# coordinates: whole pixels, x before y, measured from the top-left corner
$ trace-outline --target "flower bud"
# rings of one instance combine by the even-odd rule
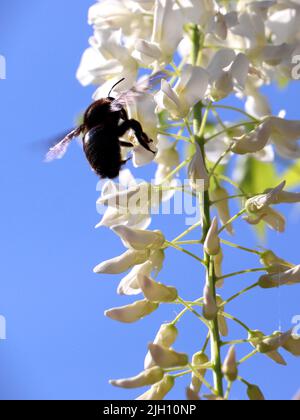
[[[222,316],[219,312],[218,315],[218,321],[220,332],[223,337],[227,337],[229,333],[228,328],[227,322],[224,316]],[[221,297],[222,296],[217,296],[216,299],[218,307],[222,305],[224,301],[223,300]],[[225,307],[222,307],[222,311],[225,311]]]
[[[178,330],[175,325],[169,324],[162,324],[155,338],[154,343],[159,345],[165,348],[170,348],[175,342],[177,338],[178,334]],[[145,369],[147,369],[155,365],[155,363],[150,352],[148,352],[145,359],[144,365]]]
[[[137,321],[141,319],[155,311],[160,305],[157,303],[150,302],[146,300],[141,300],[129,305],[108,310],[105,312],[105,316],[117,321],[125,323],[132,323]]]
[[[236,381],[236,380],[238,376],[238,367],[236,357],[235,347],[233,345],[230,349],[226,358],[223,365],[222,371],[228,381],[232,382]]]
[[[215,275],[218,277],[216,278],[221,278],[223,274],[222,269],[222,265],[224,257],[223,252],[221,246],[220,248],[220,252],[214,257],[214,261]],[[224,285],[224,279],[223,279],[216,281],[216,287],[218,288],[222,288]]]
[[[189,165],[188,170],[188,175],[190,182],[191,187],[194,191],[198,193],[202,193],[203,191],[207,191],[209,187],[209,176],[208,176],[201,149],[197,143],[196,148],[196,152],[192,160]],[[201,182],[204,182],[204,190],[202,187]]]
[[[205,251],[211,256],[216,256],[220,251],[220,240],[218,234],[218,221],[216,217],[215,217],[212,222],[209,231],[208,231],[204,245]]]
[[[208,363],[209,362],[209,358],[206,354],[202,352],[197,352],[199,353],[194,354],[192,360],[192,364],[194,368],[195,366],[198,372],[199,372],[200,376],[204,377],[206,373],[207,369],[198,369],[197,366],[202,366]],[[188,388],[197,394],[197,392],[198,394],[201,388],[202,384],[202,383],[198,376],[196,376],[194,372],[192,374],[190,388]]]
[[[134,229],[121,225],[111,228],[121,239],[124,245],[128,248],[137,250],[154,249],[160,249],[163,245],[165,241],[164,235],[159,231],[150,231],[144,230]]]
[[[178,296],[177,290],[173,287],[166,286],[161,283],[156,282],[148,277],[141,274],[138,278],[140,287],[145,296],[149,301],[156,302],[172,302],[176,300]]]
[[[198,394],[189,387],[187,387],[186,390],[186,396],[188,401],[197,401],[201,400],[201,399]]]
[[[261,288],[265,288],[265,289],[283,286],[284,285],[292,285],[300,283],[300,265],[297,266],[284,272],[280,272],[277,274],[269,274],[261,276],[259,280],[259,284]]]
[[[211,321],[215,319],[217,315],[218,311],[218,308],[213,294],[211,289],[209,285],[206,285],[204,289],[204,299],[203,314],[206,319]]]
[[[94,268],[94,273],[101,274],[118,274],[126,272],[129,269],[136,265],[142,264],[148,259],[149,255],[149,251],[141,251],[129,250],[122,255],[109,260],[104,262],[100,264]]]
[[[129,378],[128,379],[112,380],[110,382],[111,385],[118,387],[129,389],[137,388],[152,385],[162,380],[164,376],[164,372],[161,368],[157,367],[153,367],[153,368],[144,371],[135,377]]]
[[[254,401],[264,401],[265,399],[265,398],[262,392],[258,386],[249,384],[247,390],[247,394],[249,398],[249,400]]]
[[[169,375],[165,375],[165,376],[162,381],[161,381],[154,385],[147,391],[139,397],[138,396],[137,400],[155,400],[159,401],[164,399],[169,392],[171,391],[174,386],[175,382],[175,378],[174,377]]]
[[[168,349],[157,344],[149,344],[149,350],[152,357],[156,365],[162,368],[168,368],[184,366],[188,364],[189,360],[187,355],[183,353],[179,353],[171,349]]]
[[[231,234],[235,233],[234,232],[232,224],[226,225],[229,220],[231,219],[231,218],[228,199],[229,198],[229,194],[227,193],[226,189],[221,187],[217,187],[217,188],[213,190],[210,197],[212,202],[215,202],[214,206],[215,205],[217,209],[219,216],[222,222],[226,226],[226,230]]]

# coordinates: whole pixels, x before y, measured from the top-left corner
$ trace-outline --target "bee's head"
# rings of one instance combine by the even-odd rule
[[[84,124],[87,131],[94,127],[95,127],[101,124],[111,124],[115,118],[110,106],[113,99],[109,98],[103,98],[93,103],[87,110],[84,116]]]

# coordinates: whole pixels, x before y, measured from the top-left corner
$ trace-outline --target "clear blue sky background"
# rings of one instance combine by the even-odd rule
[[[7,58],[7,81],[0,81],[0,115],[1,151],[0,158],[1,218],[0,313],[7,318],[7,341],[0,341],[0,399],[131,399],[138,395],[138,391],[125,391],[112,388],[108,383],[109,378],[129,376],[141,370],[147,343],[152,340],[161,322],[175,318],[175,310],[171,307],[162,308],[152,316],[134,325],[122,325],[104,318],[103,311],[109,307],[121,305],[131,300],[116,295],[117,278],[98,277],[92,273],[92,268],[101,261],[121,253],[124,248],[109,230],[95,231],[93,227],[99,219],[95,209],[97,178],[91,173],[79,148],[74,144],[63,161],[49,165],[42,164],[42,150],[38,142],[71,127],[76,115],[88,105],[93,89],[83,89],[75,79],[75,72],[91,31],[86,23],[87,11],[91,1],[32,0],[28,2],[14,0],[0,5],[0,21],[1,33],[0,52]],[[228,308],[232,314],[239,315],[251,326],[269,333],[278,328],[280,318],[284,329],[290,329],[293,315],[300,314],[298,287],[272,291],[256,291]],[[290,399],[300,386],[299,361],[287,355],[289,367],[282,368],[260,355],[241,369],[241,374],[248,380],[261,385],[269,399]],[[175,252],[168,252],[166,266],[160,279],[177,286],[183,297],[196,298],[203,287],[203,275],[196,265]],[[289,224],[287,234],[282,236],[270,232],[268,239],[286,259],[299,263],[299,214],[288,212]],[[180,336],[176,348],[181,351],[196,351],[202,344],[205,334],[192,316],[188,316],[180,325]],[[290,117],[300,119],[299,106],[299,81],[286,92],[269,88],[275,113],[285,106]],[[169,239],[182,230],[183,217],[178,216],[155,217],[153,228],[163,227]],[[259,265],[255,258],[229,252],[224,269],[227,272]],[[228,296],[257,279],[255,275],[228,281],[224,295]],[[243,223],[236,240],[241,243],[259,242]],[[170,398],[184,398],[185,379],[180,379]],[[245,388],[237,384],[233,391],[233,398],[245,398]],[[151,176],[152,168],[136,171],[137,176]],[[234,325],[231,329],[231,338],[237,338],[241,333]],[[249,348],[241,348],[239,354],[244,356]]]

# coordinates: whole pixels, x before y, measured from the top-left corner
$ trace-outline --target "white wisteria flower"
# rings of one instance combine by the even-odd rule
[[[114,380],[110,380],[110,384],[114,386],[129,389],[137,388],[152,385],[162,380],[164,376],[164,370],[158,367],[154,367],[140,373],[140,374],[134,377],[125,379]]]
[[[91,84],[96,84],[100,85],[109,80],[110,89],[115,81],[121,80],[119,76],[121,73],[125,79],[122,89],[130,88],[136,80],[138,69],[138,65],[136,61],[131,55],[131,51],[126,48],[122,42],[122,31],[113,31],[109,30],[103,30],[95,31],[94,35],[90,39],[91,46],[84,52],[77,74],[78,80],[85,86]],[[95,100],[100,96],[96,91]],[[103,87],[100,91],[103,98],[102,91]]]
[[[173,169],[179,165],[180,161],[180,156],[175,144],[169,140],[166,136],[158,135],[158,152],[155,158],[155,161],[158,165],[155,177],[155,181],[156,185],[162,184],[170,173],[171,173]],[[171,182],[172,186],[175,187],[174,182]]]
[[[183,34],[183,27],[184,21],[182,12],[176,5],[174,1],[164,0],[155,0],[154,20],[152,38],[151,42],[159,45],[163,59],[167,63],[171,61],[180,41],[181,41]]]
[[[128,248],[138,250],[150,249],[155,250],[161,249],[165,242],[165,238],[161,231],[152,231],[136,229],[130,228],[122,225],[118,225],[113,227],[112,229],[121,239],[124,245]]]
[[[209,74],[210,92],[210,96],[216,101],[223,99],[229,95],[235,90],[242,91],[245,89],[249,70],[249,60],[245,54],[241,53],[237,55],[232,49],[220,49],[213,57],[207,68],[207,73]]]
[[[282,118],[276,117],[269,117],[269,119],[271,130],[272,140],[275,145],[277,150],[279,154],[285,157],[293,159],[300,157],[300,147],[298,141],[300,138],[300,121],[296,120],[287,120]]]
[[[150,211],[151,207],[148,200],[148,184],[144,183],[138,183],[129,170],[124,170],[120,173],[119,184],[109,181],[103,186],[101,195],[97,202],[97,207],[99,207],[99,211],[101,211],[102,206],[108,206],[100,222],[96,226],[96,228],[105,226],[110,228],[117,225],[123,224],[132,228],[147,229],[151,222]],[[131,211],[130,204],[132,198],[136,206],[135,211]],[[139,204],[137,200],[141,200]]]
[[[265,275],[260,277],[259,282],[260,287],[265,288],[272,288],[279,287],[285,285],[290,285],[299,284],[300,282],[300,265],[297,266],[283,272],[282,272]]]
[[[178,330],[175,325],[169,324],[165,323],[167,324],[162,324],[154,339],[153,344],[156,344],[168,349],[174,344],[178,336]],[[155,366],[155,363],[150,352],[149,350],[146,356],[144,364],[145,369],[149,369],[151,367]]]
[[[153,6],[154,1],[150,2],[151,1],[146,2],[129,0],[100,0],[90,8],[89,11],[88,22],[98,30],[108,29],[117,30],[121,29],[125,35],[133,39],[137,37],[148,38],[151,34],[153,22],[153,18],[150,13],[145,13],[147,5]]]
[[[123,254],[110,260],[103,262],[94,268],[94,272],[100,274],[118,274],[123,273],[135,266],[145,263],[148,259],[150,252],[148,251],[142,251],[128,250]]]
[[[143,292],[140,286],[139,277],[144,276],[151,277],[152,273],[153,273],[157,276],[162,269],[165,256],[163,251],[159,250],[150,252],[148,259],[144,263],[137,265],[135,265],[129,273],[121,281],[119,285],[117,290],[118,294],[123,295],[137,295]]]
[[[182,74],[173,90],[171,86],[166,80],[162,80],[160,92],[155,97],[156,102],[160,110],[166,110],[171,114],[173,118],[178,119],[186,117],[193,106],[204,98],[208,85],[208,74],[203,68],[190,65],[185,65],[182,71]]]
[[[146,300],[140,300],[142,301],[137,301],[132,304],[127,305],[122,307],[113,308],[109,310],[105,311],[105,316],[113,320],[125,323],[133,323],[149,315],[153,312],[158,308],[159,304],[157,303],[150,302]]]
[[[154,99],[152,95],[144,95],[143,97],[137,98],[135,102],[128,103],[128,113],[129,117],[134,119],[140,122],[144,130],[152,141],[151,146],[150,144],[151,151],[146,150],[145,148],[136,141],[134,142],[133,149],[133,163],[135,167],[140,167],[145,165],[151,162],[155,159],[156,154],[158,150],[158,128],[157,130],[158,122],[158,118],[155,112],[156,105]]]

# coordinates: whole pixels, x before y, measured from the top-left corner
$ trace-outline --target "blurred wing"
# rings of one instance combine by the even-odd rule
[[[149,77],[144,78],[136,83],[130,90],[121,93],[111,104],[111,110],[114,112],[119,111],[127,105],[135,102],[141,96],[148,93],[160,83],[162,79],[167,76],[165,72],[161,71],[154,74]]]
[[[62,159],[66,152],[72,140],[80,134],[82,128],[78,129],[78,128],[72,131],[58,143],[53,147],[49,150],[45,158],[45,162],[50,162],[57,159]]]

